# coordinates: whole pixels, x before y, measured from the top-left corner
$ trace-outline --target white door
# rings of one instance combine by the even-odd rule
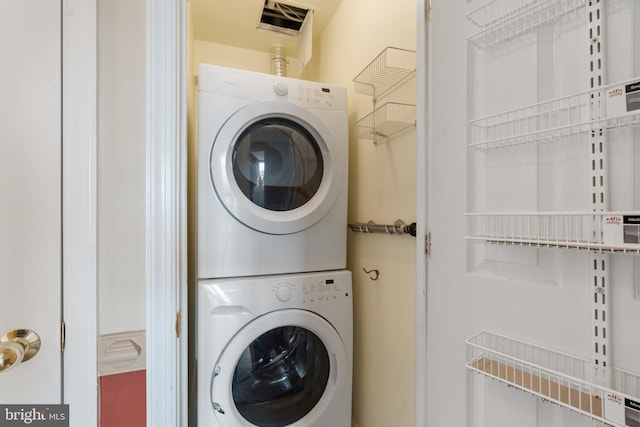
[[[639,206],[639,132],[620,119],[620,129],[603,132],[549,132],[548,128],[568,129],[579,120],[573,114],[558,125],[553,120],[593,96],[586,94],[600,82],[590,74],[605,69],[602,84],[640,79],[640,51],[637,44],[640,15],[637,0],[556,2],[577,7],[574,12],[562,14],[545,2],[524,2],[471,0],[466,2],[434,1],[430,32],[430,97],[428,214],[431,242],[427,286],[426,426],[507,427],[579,427],[604,425],[589,418],[601,410],[594,395],[592,409],[581,403],[584,417],[577,412],[577,404],[548,391],[565,381],[573,396],[581,378],[596,384],[596,352],[612,358],[606,369],[613,367],[637,375],[613,384],[613,390],[637,397],[640,389],[640,343],[636,327],[640,323],[637,254],[610,253],[610,260],[594,262],[591,251],[563,247],[562,227],[549,228],[543,245],[527,244],[528,236],[541,237],[532,228],[509,231],[509,224],[521,224],[524,212],[533,212],[542,224],[558,217],[557,212],[592,212],[592,205],[606,197],[612,211],[636,211]],[[534,364],[545,370],[532,371],[549,385],[538,393],[520,379],[500,377],[493,365],[505,372],[523,372]],[[477,217],[497,226],[479,231]],[[594,191],[605,180],[608,186],[597,198]],[[511,234],[513,244],[499,244],[499,239]],[[594,327],[594,320],[605,324],[605,317],[611,328]],[[611,346],[598,345],[597,340],[611,338]],[[594,144],[601,134],[607,134],[608,142]],[[605,281],[610,308],[605,312]],[[588,28],[602,18],[604,27]],[[604,59],[593,60],[602,47]],[[605,280],[605,265],[611,280]],[[593,386],[583,396],[596,392]],[[577,359],[588,360],[584,366]]]
[[[60,339],[61,295],[61,2],[49,0],[0,0],[0,193],[0,335],[3,357],[0,361],[0,401],[4,404],[53,404],[61,401],[61,362]],[[11,365],[20,360],[25,341],[34,341],[25,357],[32,359]],[[27,329],[36,333],[40,341],[39,351],[33,356],[37,342],[35,336],[26,334]]]

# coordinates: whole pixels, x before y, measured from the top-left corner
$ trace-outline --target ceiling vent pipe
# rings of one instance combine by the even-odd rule
[[[278,76],[286,76],[287,72],[286,47],[279,45],[274,45],[271,50],[271,73]]]

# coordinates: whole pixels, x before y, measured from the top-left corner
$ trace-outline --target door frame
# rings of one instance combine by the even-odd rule
[[[187,337],[180,334],[187,331],[187,207],[186,101],[186,1],[147,0],[147,290],[147,424],[156,427],[188,426]],[[416,371],[415,394],[415,426],[426,426],[427,402],[426,350],[427,336],[427,257],[425,253],[425,240],[428,234],[428,151],[430,136],[428,129],[429,114],[428,78],[429,34],[431,0],[417,0],[417,140],[425,142],[417,145],[417,206],[418,232],[416,241],[415,318],[415,367]]]
[[[423,427],[427,426],[428,399],[427,390],[427,292],[428,262],[431,240],[428,221],[429,185],[430,110],[430,92],[429,88],[430,74],[430,34],[431,0],[417,0],[416,77],[416,154],[416,213],[417,225],[415,279],[415,325],[414,329],[415,337],[415,427]]]
[[[96,0],[62,0],[62,205],[63,295],[62,299],[64,328],[61,328],[61,344],[64,348],[63,359],[63,403],[69,404],[71,425],[97,426],[97,291],[96,258],[97,188],[96,184],[97,116],[97,29]]]
[[[146,258],[146,313],[147,373],[146,377],[147,403],[147,425],[158,427],[187,426],[188,393],[187,378],[188,355],[187,294],[187,207],[186,94],[186,1],[174,0],[147,0],[147,39],[146,162],[146,196],[147,249]]]

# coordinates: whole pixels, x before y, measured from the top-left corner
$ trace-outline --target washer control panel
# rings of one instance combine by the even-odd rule
[[[323,279],[319,280],[306,281],[301,283],[287,282],[281,282],[273,286],[273,292],[276,299],[281,302],[286,303],[290,302],[304,306],[312,307],[316,307],[320,305],[329,304],[336,301],[341,298],[346,298],[350,297],[349,293],[341,288],[340,284],[333,279]]]

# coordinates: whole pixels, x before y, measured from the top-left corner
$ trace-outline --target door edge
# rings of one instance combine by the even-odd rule
[[[65,328],[61,328],[63,352],[63,402],[69,405],[71,425],[97,426],[97,327],[96,224],[97,218],[96,203],[97,189],[96,185],[97,107],[97,43],[97,13],[96,0],[62,0],[62,116],[62,151],[63,233],[62,237],[63,255],[63,312]]]

